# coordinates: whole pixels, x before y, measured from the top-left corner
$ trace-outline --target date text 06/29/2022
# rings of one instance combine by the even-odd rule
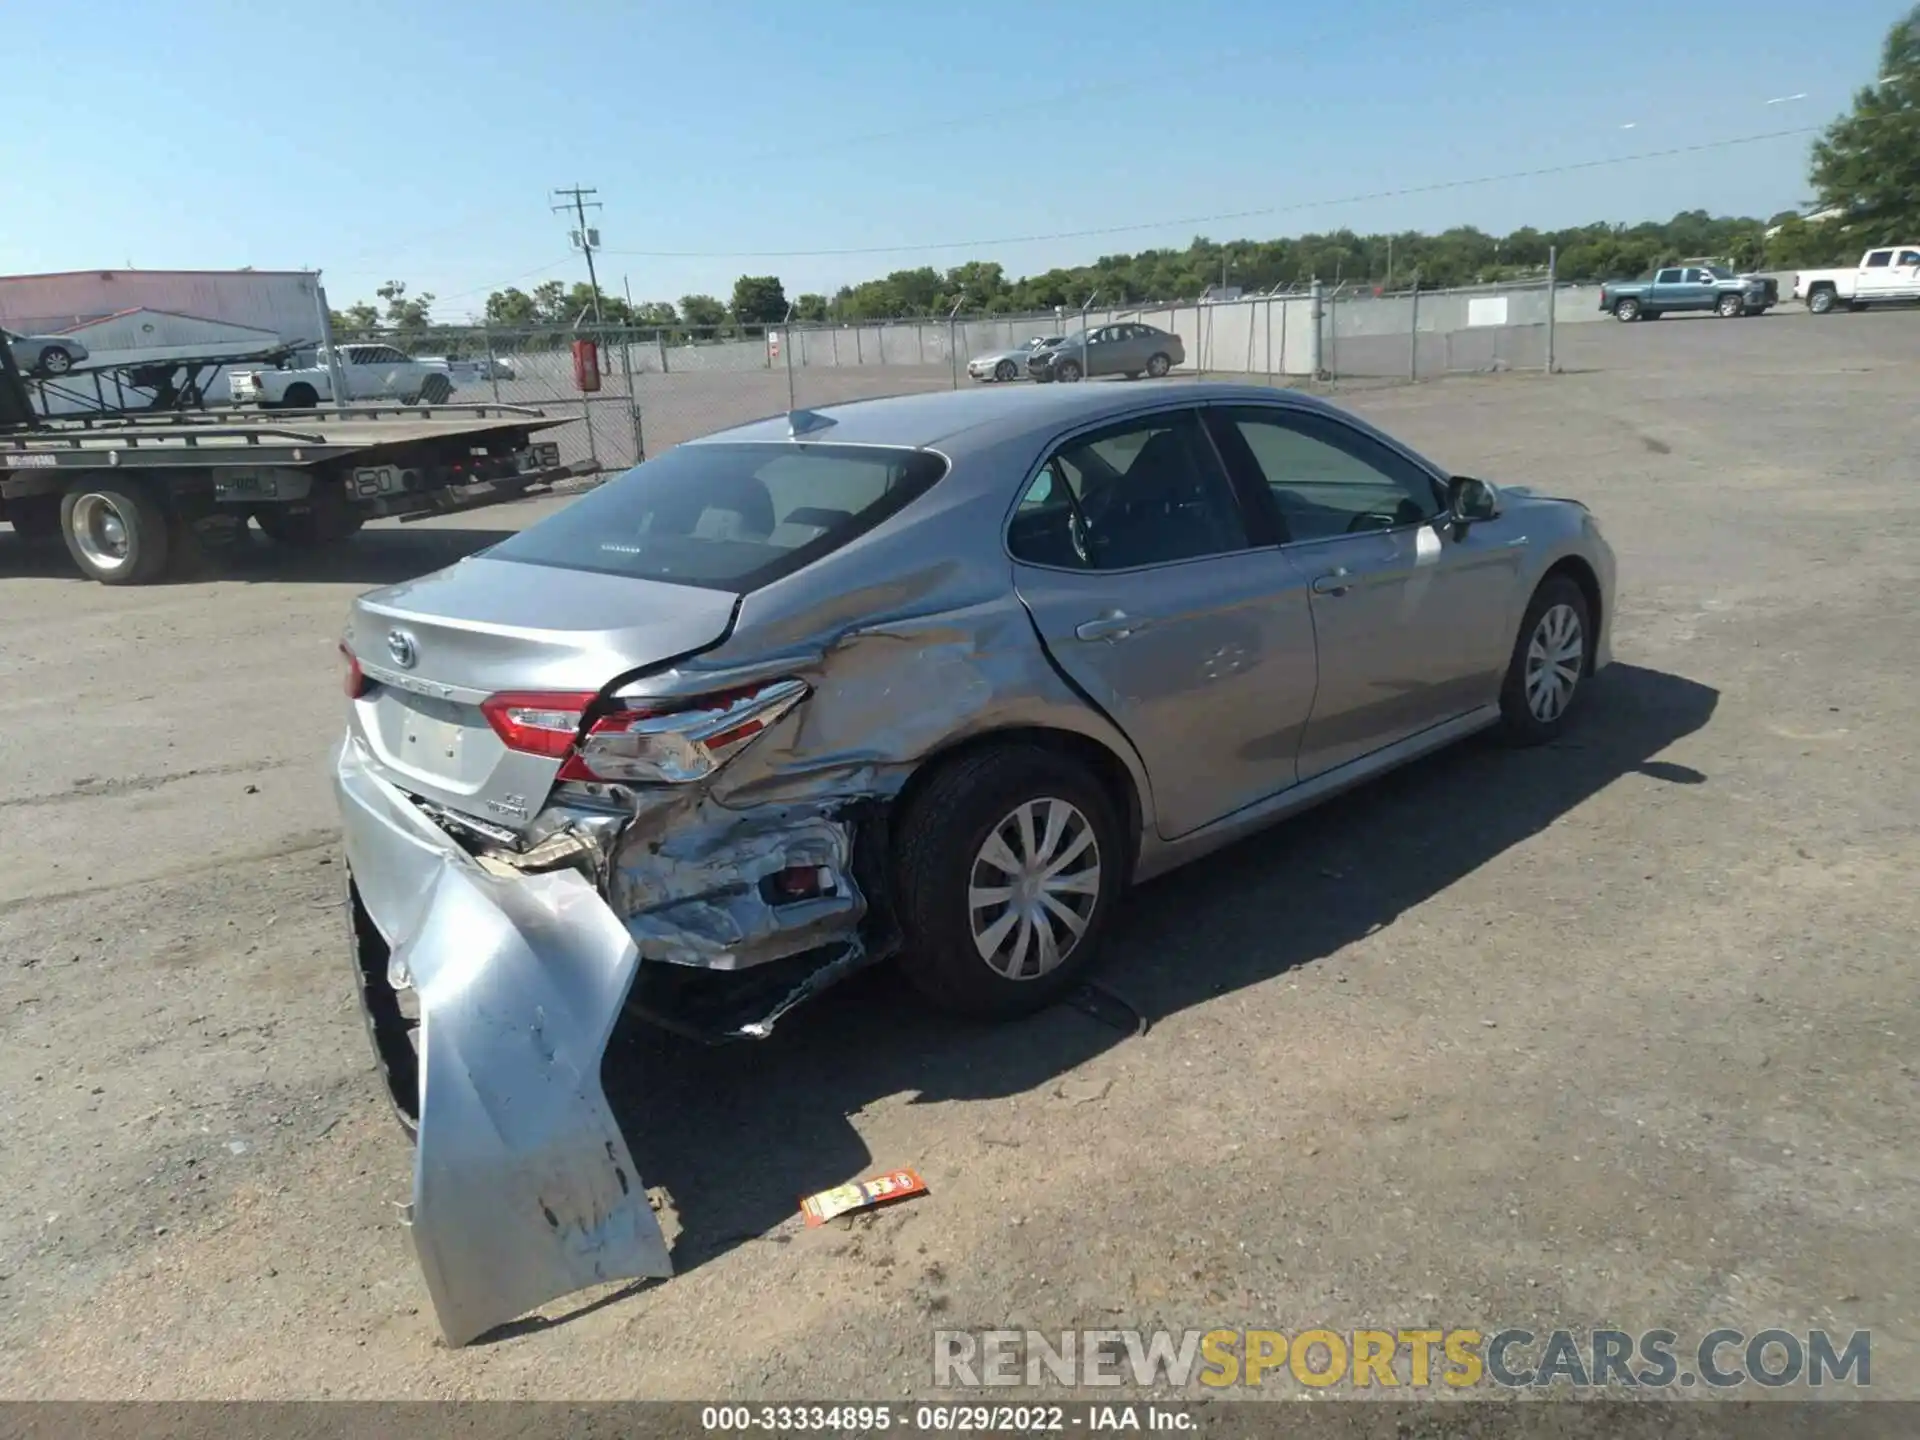
[[[1177,1404],[1123,1403],[1039,1404],[883,1403],[720,1405],[702,1407],[701,1429],[715,1433],[774,1433],[821,1432],[839,1434],[903,1432],[1020,1433],[1113,1432],[1136,1431],[1181,1432],[1198,1428],[1197,1414]]]

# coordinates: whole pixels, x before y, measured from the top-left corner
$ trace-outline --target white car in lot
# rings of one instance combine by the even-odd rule
[[[455,384],[443,361],[438,368],[386,344],[355,343],[338,346],[337,356],[349,400],[393,399],[407,405],[446,402]],[[230,393],[235,404],[272,408],[307,409],[335,399],[331,372],[324,347],[297,354],[284,368],[239,370],[230,375]]]
[[[1843,307],[1856,310],[1875,304],[1920,301],[1920,242],[1877,247],[1864,252],[1857,268],[1802,271],[1795,276],[1794,295],[1814,314],[1829,314]]]

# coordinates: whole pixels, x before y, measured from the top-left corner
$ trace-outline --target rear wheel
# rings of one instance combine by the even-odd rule
[[[1835,311],[1837,295],[1833,287],[1823,286],[1813,290],[1806,299],[1806,306],[1810,313],[1817,315],[1824,315]]]
[[[1641,318],[1642,308],[1639,301],[1630,297],[1618,300],[1613,307],[1614,318],[1622,322],[1632,322]]]
[[[1173,366],[1170,357],[1163,353],[1157,353],[1148,360],[1147,373],[1154,378],[1164,378]]]
[[[1504,736],[1514,745],[1537,745],[1555,739],[1566,725],[1589,670],[1593,643],[1591,614],[1584,591],[1566,575],[1556,575],[1546,579],[1536,591],[1520,628],[1500,697]]]
[[[69,554],[88,577],[107,585],[134,585],[152,582],[166,571],[171,551],[170,524],[166,510],[146,487],[133,478],[116,476],[98,478],[78,476],[59,502],[60,529]]]
[[[253,512],[253,519],[271,540],[291,548],[312,548],[348,538],[362,528],[365,517],[351,507],[338,486],[317,485],[307,501],[261,508]]]
[[[975,752],[947,765],[911,800],[898,833],[894,880],[905,942],[901,964],[911,983],[940,1008],[980,1018],[1013,1018],[1044,1009],[1072,987],[1095,958],[1099,937],[1120,890],[1126,866],[1124,841],[1112,801],[1099,781],[1077,760],[1053,751],[1022,745]]]
[[[305,383],[297,383],[288,387],[284,394],[282,403],[286,408],[301,409],[316,408],[318,401],[317,391],[310,385]]]
[[[436,405],[446,402],[450,396],[452,387],[450,381],[447,377],[436,374],[427,378],[422,387],[420,395],[427,403]]]
[[[38,368],[43,373],[50,376],[59,376],[67,374],[72,368],[73,358],[70,352],[61,346],[53,345],[45,348],[41,353]]]

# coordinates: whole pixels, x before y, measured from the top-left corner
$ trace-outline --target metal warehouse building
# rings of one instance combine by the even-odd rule
[[[107,320],[143,311],[169,318],[169,328],[189,328],[204,336],[209,326],[253,333],[267,332],[288,343],[318,340],[318,275],[310,272],[238,271],[92,270],[0,278],[0,325],[19,334],[83,333],[87,329]],[[199,326],[182,326],[182,322],[200,322]]]

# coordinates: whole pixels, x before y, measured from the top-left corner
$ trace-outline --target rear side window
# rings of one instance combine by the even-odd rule
[[[1893,254],[1890,250],[1870,252],[1866,262],[1868,268],[1884,268],[1889,266]]]
[[[1023,496],[1008,530],[1008,549],[1016,561],[1065,569],[1117,570],[1172,563],[1245,549],[1249,541],[1232,487],[1194,413],[1184,411],[1124,422],[1068,441],[1052,454]]]
[[[746,593],[812,563],[877,525],[943,478],[948,462],[933,452],[895,448],[809,444],[688,444],[646,462],[486,552],[493,558]]]
[[[1678,269],[1666,269],[1657,273],[1655,284],[1671,284],[1680,283],[1682,272]]]

